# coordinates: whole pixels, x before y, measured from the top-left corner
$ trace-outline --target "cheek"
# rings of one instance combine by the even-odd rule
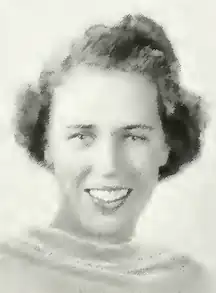
[[[141,146],[134,148],[127,148],[126,153],[127,151],[127,158],[128,165],[132,172],[132,169],[135,174],[140,174],[140,176],[144,175],[148,177],[147,175],[151,175],[152,174],[157,173],[158,167],[159,169],[158,162],[156,152],[152,145],[148,144],[148,145]]]
[[[89,166],[86,165],[86,162],[85,157],[78,152],[75,152],[68,147],[67,145],[59,143],[59,146],[57,150],[52,154],[53,162],[55,170],[55,174],[58,179],[58,181],[68,189],[73,187],[74,188],[75,188],[80,185],[83,179],[89,171]]]

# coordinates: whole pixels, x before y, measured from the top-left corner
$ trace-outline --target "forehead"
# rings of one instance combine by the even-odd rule
[[[120,126],[125,124],[142,123],[147,122],[151,124],[156,124],[158,119],[157,106],[157,92],[156,87],[147,76],[143,76],[133,73],[128,73],[115,70],[106,70],[93,67],[81,66],[78,68],[74,69],[70,76],[65,79],[61,86],[56,89],[53,104],[53,119],[62,124],[77,123],[98,124],[102,125],[109,124],[117,124]]]

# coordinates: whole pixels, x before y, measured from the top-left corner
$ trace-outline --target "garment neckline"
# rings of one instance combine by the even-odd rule
[[[120,272],[131,271],[135,274],[148,270],[167,270],[177,266],[188,266],[191,260],[187,257],[175,254],[168,250],[164,250],[163,248],[139,245],[138,241],[131,241],[130,243],[118,244],[112,244],[108,246],[100,245],[96,245],[79,238],[64,231],[54,228],[36,228],[38,227],[29,229],[25,237],[5,244],[0,247],[5,253],[17,257],[25,258],[38,261],[43,261],[50,265],[54,264],[57,266],[65,266],[73,267],[75,262],[81,265],[88,266],[89,264],[96,268],[101,267]]]
[[[28,238],[34,240],[40,244],[48,249],[57,250],[67,255],[81,258],[101,261],[110,261],[110,260],[119,262],[121,259],[123,260],[135,257],[138,252],[140,248],[139,244],[134,240],[125,243],[119,244],[108,244],[97,242],[91,242],[64,231],[57,228],[50,227],[48,228],[32,228],[28,233]]]

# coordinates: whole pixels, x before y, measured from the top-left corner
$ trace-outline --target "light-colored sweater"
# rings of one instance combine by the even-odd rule
[[[184,256],[174,254],[154,247],[141,247],[135,242],[119,245],[112,245],[108,246],[95,244],[84,241],[57,229],[50,228],[46,229],[33,229],[29,231],[28,235],[24,240],[20,241],[15,240],[8,243],[4,243],[0,245],[1,258],[0,265],[0,293],[99,293],[128,293],[206,293],[210,292],[204,270],[199,264]]]

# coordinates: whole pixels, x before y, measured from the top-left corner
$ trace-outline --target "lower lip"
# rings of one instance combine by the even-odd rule
[[[118,200],[110,201],[108,202],[100,198],[101,199],[92,196],[87,190],[86,192],[91,198],[95,205],[106,210],[109,210],[114,211],[120,208],[125,202],[131,193],[131,190],[129,190],[127,194],[123,197]]]

